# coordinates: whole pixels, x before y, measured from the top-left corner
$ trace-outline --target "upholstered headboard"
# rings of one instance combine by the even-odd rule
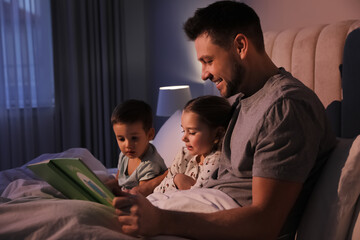
[[[277,66],[283,67],[315,92],[321,100],[325,108],[329,107],[334,101],[342,102],[343,96],[341,76],[339,68],[343,61],[344,49],[346,39],[349,33],[355,29],[360,27],[360,20],[348,20],[331,24],[323,25],[318,25],[310,27],[289,29],[279,32],[270,31],[264,33],[265,48],[268,54]],[[339,103],[334,107],[330,106],[329,114],[335,130],[338,136],[347,137],[353,137],[360,133],[360,125],[356,130],[352,129],[352,133],[346,134],[342,133],[342,128],[341,124],[344,124],[341,114],[341,107]],[[360,109],[360,93],[356,99],[351,99],[350,102],[357,102]]]

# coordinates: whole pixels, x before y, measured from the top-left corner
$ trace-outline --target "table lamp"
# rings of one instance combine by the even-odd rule
[[[159,92],[157,106],[157,110],[156,114],[157,116],[168,117],[170,116],[175,112],[180,109],[183,109],[184,105],[190,100],[192,99],[190,91],[190,87],[187,85],[181,85],[177,86],[167,86],[161,87],[159,88]]]

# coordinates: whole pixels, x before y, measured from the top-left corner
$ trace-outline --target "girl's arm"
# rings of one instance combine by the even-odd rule
[[[196,182],[196,180],[191,177],[181,173],[178,173],[173,177],[173,181],[176,186],[179,190],[186,190],[191,188]]]

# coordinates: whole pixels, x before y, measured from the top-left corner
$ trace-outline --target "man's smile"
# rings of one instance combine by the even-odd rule
[[[219,85],[223,80],[220,78],[215,81],[212,81],[217,85]]]

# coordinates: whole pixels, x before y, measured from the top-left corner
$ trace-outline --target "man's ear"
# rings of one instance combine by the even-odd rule
[[[238,54],[242,60],[243,59],[244,59],[247,53],[247,52],[249,45],[248,39],[244,34],[238,33],[240,34],[237,34],[234,40],[234,45]]]
[[[221,139],[222,139],[225,134],[225,128],[221,126],[220,125],[217,129],[217,137]]]
[[[214,144],[215,142],[215,144],[221,141],[225,133],[225,131],[224,127],[220,126],[218,126],[215,131],[216,131],[215,140]]]
[[[150,141],[154,139],[155,135],[155,129],[154,128],[150,128],[147,134],[148,136],[148,140]]]

